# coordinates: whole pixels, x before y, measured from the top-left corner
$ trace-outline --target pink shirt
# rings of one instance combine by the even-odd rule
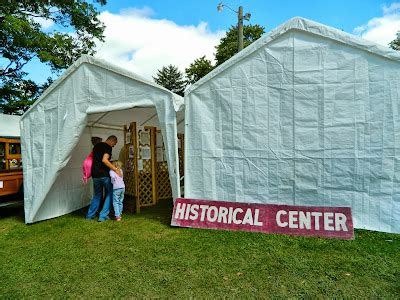
[[[116,174],[113,170],[110,170],[111,183],[113,184],[113,189],[120,189],[125,188],[125,185],[123,180],[123,176],[121,177]],[[122,173],[122,170],[121,171]]]

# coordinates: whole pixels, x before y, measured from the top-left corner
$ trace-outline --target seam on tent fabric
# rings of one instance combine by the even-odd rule
[[[188,135],[189,131],[188,126],[189,128],[188,116],[190,116],[189,112],[190,106],[191,105],[185,105],[184,110],[185,110],[184,115],[184,142],[184,162],[185,162],[183,167],[184,169],[184,182],[183,187],[184,185],[184,195],[186,196],[190,190],[189,187],[189,183],[190,175],[188,178],[188,155],[187,153],[189,140],[188,139]]]
[[[322,97],[323,101],[322,102],[322,124],[321,128],[322,132],[322,150],[323,148],[322,157],[322,169],[323,170],[325,166],[325,67],[326,55],[323,56],[322,65],[322,76],[323,80]],[[322,171],[321,173],[321,181],[322,189],[326,188],[325,187],[325,173]],[[324,202],[326,201],[327,195],[323,195]],[[328,198],[331,199],[330,195]],[[321,136],[321,134],[318,135]],[[330,204],[330,199],[329,202]]]
[[[244,157],[247,162],[255,168],[262,174],[267,178],[268,178],[268,176],[266,173],[265,174],[261,168],[257,167],[257,165],[252,162],[248,157]]]
[[[386,108],[385,93],[385,89],[386,85],[384,83],[383,86],[383,100],[382,98],[383,104],[383,118],[385,118]],[[385,125],[383,122],[382,126],[381,141],[382,149],[382,153],[384,153],[384,148],[385,150],[384,143]],[[385,219],[383,217],[382,219],[382,214],[381,203],[380,203],[382,200],[379,201],[379,217],[378,219],[380,224],[384,223],[386,223],[381,221]],[[382,157],[381,160],[381,165],[380,170],[382,175],[380,176],[384,177],[383,175],[384,161],[385,157]],[[381,180],[380,191],[381,193],[382,191],[382,182]],[[385,72],[382,77],[385,78],[386,76]],[[380,228],[382,228],[382,225],[380,225]],[[383,69],[384,73],[385,71],[385,69]]]
[[[293,170],[294,174],[293,179],[293,205],[296,205],[296,153],[296,147],[295,140],[296,136],[295,131],[295,102],[294,89],[295,91],[294,82],[295,78],[294,74],[295,68],[295,39],[294,34],[291,34],[292,40],[292,110],[293,120],[292,124],[293,148]]]

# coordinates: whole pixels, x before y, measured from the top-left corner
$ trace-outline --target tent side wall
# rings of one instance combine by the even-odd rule
[[[40,102],[30,109],[28,113],[24,115],[21,121],[21,136],[24,182],[24,197],[25,219],[26,223],[31,223],[34,221],[36,212],[39,210],[46,195],[53,184],[60,170],[67,165],[70,158],[69,154],[75,146],[79,139],[80,134],[83,130],[85,126],[86,110],[89,104],[87,100],[87,80],[86,82],[84,68],[80,68],[75,71],[73,75],[66,78]]]
[[[86,127],[79,140],[76,146],[71,153],[71,157],[65,167],[60,170],[55,181],[36,214],[33,222],[59,216],[77,210],[90,204],[92,193],[91,179],[88,184],[83,184],[82,179],[82,162],[92,150],[91,137],[96,136],[101,137],[104,141],[109,135],[116,135],[119,141],[123,141],[123,131],[107,129],[90,128]],[[122,146],[123,142],[121,142],[113,148],[113,158],[117,158]]]
[[[400,234],[400,158],[398,152],[400,145],[400,67],[400,63],[335,41],[297,30],[290,30],[239,61],[189,92],[186,96],[186,131],[185,197],[228,201],[352,207],[355,227]]]
[[[31,223],[52,217],[56,217],[85,206],[86,202],[81,198],[76,200],[74,196],[84,196],[81,180],[76,177],[83,159],[88,154],[77,147],[87,124],[87,114],[128,109],[136,106],[145,107],[156,107],[160,123],[167,147],[170,176],[174,199],[179,196],[179,183],[177,175],[178,166],[176,117],[172,101],[173,94],[155,87],[92,64],[82,63],[65,77],[51,92],[47,94],[23,116],[21,123],[22,151],[24,166],[25,212],[25,223]],[[73,191],[69,196],[63,192],[67,189]]]

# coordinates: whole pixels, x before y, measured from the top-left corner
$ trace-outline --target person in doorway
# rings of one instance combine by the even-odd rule
[[[112,165],[110,161],[112,154],[112,149],[117,143],[117,137],[113,135],[108,137],[106,141],[96,144],[93,149],[93,161],[91,173],[93,181],[93,187],[94,193],[86,218],[91,220],[95,217],[100,205],[100,201],[103,195],[103,189],[105,193],[105,198],[103,206],[100,212],[98,222],[106,221],[109,217],[110,204],[112,200],[112,195],[113,189],[109,173],[110,169],[120,176],[122,177],[122,172]]]
[[[96,136],[92,136],[94,137],[91,137],[91,142],[93,146],[94,146],[103,141],[101,137]],[[102,198],[101,196],[99,207],[103,207],[104,203],[104,198],[105,200],[104,194],[104,192]]]
[[[94,146],[99,143],[102,142],[102,138],[101,137],[93,136],[95,137],[91,137],[91,141],[93,146]]]
[[[116,221],[121,221],[121,217],[123,208],[123,204],[125,189],[125,185],[123,179],[123,173],[121,177],[115,172],[111,169],[110,172],[111,181],[113,185],[113,205],[115,216]],[[119,161],[114,161],[113,160],[112,165],[116,168],[122,173],[122,162],[118,160]]]

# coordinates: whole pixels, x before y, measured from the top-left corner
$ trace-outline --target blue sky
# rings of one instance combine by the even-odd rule
[[[227,9],[219,13],[216,8],[220,1],[130,0],[108,0],[108,4],[100,8],[101,13],[100,17],[107,27],[105,32],[106,40],[104,44],[99,44],[97,57],[107,60],[130,70],[149,79],[164,65],[172,64],[176,65],[183,71],[195,59],[204,55],[213,60],[214,47],[227,29],[232,25],[236,25],[237,17],[235,13]],[[284,0],[277,1],[269,0],[238,1],[231,0],[222,2],[236,10],[241,4],[246,12],[251,12],[251,20],[247,24],[258,24],[264,26],[267,32],[293,17],[298,16],[313,20],[362,37],[375,42],[385,45],[395,38],[395,34],[400,28],[400,1],[358,0],[310,0],[306,1]],[[49,74],[48,70],[36,62],[29,67],[30,77],[39,82],[43,82]],[[42,22],[45,29],[52,30],[57,28],[54,24]]]
[[[233,1],[222,2],[236,10],[240,5],[244,7],[244,11],[252,14],[250,23],[262,25],[269,31],[292,17],[299,16],[323,23],[350,32],[355,28],[367,22],[374,17],[382,15],[382,8],[385,4],[388,8],[393,1],[365,0],[305,0],[301,1],[297,0],[283,0],[277,1],[271,0]],[[148,1],[144,0],[121,0],[119,1],[111,1],[105,6],[101,8],[102,11],[107,10],[113,13],[118,13],[122,9],[130,7],[134,7],[141,8],[146,7],[151,8],[154,12],[153,17],[159,19],[168,19],[180,25],[194,25],[203,21],[208,23],[210,30],[214,31],[219,30],[226,30],[231,25],[236,24],[236,17],[234,13],[226,10],[218,14],[216,7],[220,1],[177,1],[171,0],[167,1],[159,0]]]

